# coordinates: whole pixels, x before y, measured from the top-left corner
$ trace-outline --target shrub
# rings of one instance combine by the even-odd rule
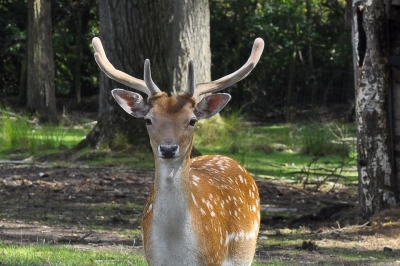
[[[300,137],[302,141],[302,146],[301,153],[306,154],[312,155],[317,157],[321,157],[329,155],[336,155],[344,157],[348,157],[350,155],[351,149],[349,145],[342,141],[333,133],[331,127],[320,123],[311,124],[300,129]]]

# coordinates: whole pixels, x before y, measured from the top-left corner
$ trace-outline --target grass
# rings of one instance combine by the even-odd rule
[[[24,117],[4,111],[3,110],[0,122],[1,129],[0,132],[0,156],[4,157],[8,157],[12,159],[16,156],[19,158],[25,158],[38,153],[45,153],[49,154],[72,147],[85,137],[90,129],[90,126],[76,126],[72,125],[66,126],[62,124],[58,125],[40,125]]]
[[[0,265],[80,265],[147,265],[142,254],[137,254],[134,250],[126,248],[121,248],[120,250],[106,251],[80,250],[67,246],[42,245],[36,244],[22,246],[10,245],[0,243]]]
[[[300,180],[309,172],[318,169],[329,169],[328,173],[323,171],[320,176],[312,174],[314,179],[332,175],[331,169],[337,169],[335,173],[343,177],[340,181],[344,183],[353,183],[357,181],[357,173],[355,169],[355,160],[356,156],[354,144],[344,143],[343,139],[355,136],[355,125],[340,123],[314,123],[298,126],[289,124],[266,126],[250,126],[237,112],[227,118],[219,121],[203,122],[197,129],[195,137],[195,147],[204,154],[222,154],[233,158],[243,165],[251,172],[260,177],[264,176],[277,179],[282,178]],[[214,133],[214,138],[208,137]]]
[[[238,112],[233,112],[225,117],[218,116],[199,122],[195,135],[195,147],[203,154],[222,154],[233,158],[243,165],[252,173],[259,176],[300,180],[314,169],[337,169],[337,174],[343,177],[341,181],[345,183],[353,183],[357,181],[357,172],[353,170],[348,171],[351,166],[355,166],[355,160],[350,159],[356,157],[354,144],[350,145],[341,141],[347,137],[355,135],[355,126],[351,124],[337,123],[312,123],[298,126],[291,124],[254,126],[246,122],[246,118]],[[0,135],[0,157],[11,159],[23,159],[39,153],[49,154],[56,153],[74,146],[90,132],[91,126],[67,125],[38,125],[23,117],[11,115],[3,110],[2,114]],[[81,151],[82,155],[77,156],[88,164],[120,164],[129,165],[136,168],[152,168],[154,164],[150,153],[133,155],[129,153],[114,154],[107,151]],[[325,175],[329,180],[329,173],[320,173]],[[322,178],[314,174],[311,178]]]

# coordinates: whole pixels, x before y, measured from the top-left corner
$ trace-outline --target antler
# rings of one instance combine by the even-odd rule
[[[95,37],[92,41],[93,47],[95,51],[94,56],[97,63],[100,68],[108,77],[136,90],[146,93],[149,97],[153,94],[161,91],[158,88],[151,79],[150,66],[149,60],[146,60],[145,65],[145,78],[146,82],[140,79],[137,79],[125,73],[114,68],[114,67],[108,60],[101,42],[99,38]]]
[[[254,68],[258,62],[261,56],[264,46],[264,42],[261,38],[257,38],[254,42],[251,54],[247,62],[238,70],[231,74],[217,80],[206,83],[197,84],[195,89],[193,88],[189,89],[189,86],[184,93],[195,98],[203,94],[215,92],[222,90],[232,85],[246,77]],[[193,71],[193,67],[191,62],[189,62],[188,71]],[[189,82],[189,73],[188,75],[188,84]]]

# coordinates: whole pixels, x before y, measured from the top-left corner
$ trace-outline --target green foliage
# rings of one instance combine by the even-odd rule
[[[347,177],[341,181],[352,183],[357,180],[357,172],[353,170],[347,170],[355,163],[352,159],[355,155],[355,149],[354,145],[338,143],[326,153],[325,157],[322,157],[315,161],[315,155],[303,153],[303,149],[304,141],[303,132],[309,132],[310,139],[316,127],[312,124],[299,127],[289,124],[265,126],[267,125],[252,125],[247,122],[238,123],[238,115],[236,114],[231,117],[227,116],[224,117],[224,127],[223,131],[225,135],[218,135],[211,145],[202,141],[202,137],[206,134],[212,134],[218,126],[214,125],[214,128],[209,133],[205,133],[203,128],[195,133],[195,146],[203,154],[222,154],[235,159],[243,165],[254,174],[264,176],[270,176],[274,178],[297,178],[302,169],[313,162],[312,166],[316,168],[322,167],[328,169],[340,169],[340,175]],[[355,126],[350,124],[338,124],[332,123],[328,125],[321,124],[329,133],[316,133],[317,137],[326,139],[326,143],[347,137],[355,135]],[[331,136],[328,142],[326,135]],[[229,134],[229,126],[232,130]],[[349,157],[349,149],[351,156]]]
[[[323,157],[329,155],[338,156],[349,157],[351,150],[351,146],[347,144],[340,139],[335,136],[330,125],[325,125],[320,123],[316,123],[300,128],[298,132],[300,136],[303,145],[301,152],[304,154],[312,155],[318,157]]]
[[[77,27],[78,21],[82,26],[82,42],[83,46],[82,55],[82,64],[81,75],[82,85],[85,89],[84,92],[86,95],[95,93],[98,86],[97,75],[98,77],[98,68],[93,59],[93,52],[90,46],[91,39],[99,34],[98,1],[73,1],[62,0],[58,1],[51,1],[52,9],[52,17],[53,47],[55,60],[56,82],[57,96],[64,95],[73,95],[74,91],[74,75],[75,63],[77,56]],[[18,95],[20,89],[25,89],[25,81],[21,80],[24,76],[26,60],[27,60],[27,31],[28,7],[27,0],[0,1],[0,32],[2,47],[0,50],[0,60],[2,63],[0,66],[0,93],[7,95]],[[78,10],[82,11],[82,16],[79,20],[76,15]]]
[[[20,147],[22,149],[29,150],[31,145],[30,146],[30,141],[32,133],[31,127],[28,122],[24,119],[20,117],[14,117],[10,115],[3,111],[2,122],[2,137],[0,141],[1,147],[3,150],[7,149]]]
[[[216,116],[210,119],[201,121],[196,129],[196,140],[197,138],[196,146],[217,147],[223,146],[228,147],[230,154],[239,154],[243,155],[250,151],[265,151],[263,152],[268,153],[274,148],[266,142],[264,137],[258,136],[253,138],[253,127],[245,124],[245,118],[240,111],[232,111],[227,115],[223,116]]]
[[[213,80],[237,69],[247,60],[252,43],[256,37],[262,37],[265,41],[265,46],[263,54],[256,68],[246,79],[237,84],[231,92],[233,99],[229,106],[236,108],[243,108],[248,113],[263,118],[268,112],[282,107],[286,100],[290,65],[293,55],[295,55],[295,70],[294,76],[303,79],[310,77],[305,84],[297,87],[310,87],[313,77],[312,70],[321,69],[337,69],[350,72],[351,52],[350,33],[343,30],[344,26],[345,0],[309,0],[311,14],[308,19],[306,1],[268,0],[261,1],[251,0],[238,1],[221,0],[210,2],[211,20],[211,41],[212,61],[218,63],[212,65]],[[316,84],[321,92],[328,81],[324,80]],[[290,100],[296,96],[291,95]],[[328,78],[333,80],[333,76]]]
[[[58,151],[72,146],[76,144],[88,133],[89,127],[85,128],[77,128],[72,126],[68,128],[61,125],[51,125],[51,124],[40,126],[35,123],[31,122],[27,119],[15,114],[10,114],[3,110],[1,120],[1,124],[0,152],[21,152],[31,154],[35,154],[41,152],[54,150]]]
[[[27,13],[28,10],[27,5],[27,0],[15,0],[11,1],[1,1],[0,6],[0,41],[1,45],[0,54],[0,61],[2,62],[0,65],[0,94],[6,94],[18,92],[20,81],[21,70],[23,67],[25,54],[27,33],[26,29]]]

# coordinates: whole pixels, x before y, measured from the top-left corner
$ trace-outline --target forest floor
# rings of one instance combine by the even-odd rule
[[[67,244],[78,249],[127,249],[142,252],[142,243],[140,230],[141,212],[151,187],[154,172],[133,170],[114,165],[101,166],[97,167],[78,164],[64,166],[4,161],[0,165],[0,242],[19,245],[30,244]],[[263,213],[256,256],[259,262],[264,263],[280,262],[286,265],[400,265],[400,208],[391,209],[377,215],[368,220],[363,219],[357,207],[357,186],[346,187],[338,185],[330,193],[314,192],[283,181],[256,179],[260,193]]]

